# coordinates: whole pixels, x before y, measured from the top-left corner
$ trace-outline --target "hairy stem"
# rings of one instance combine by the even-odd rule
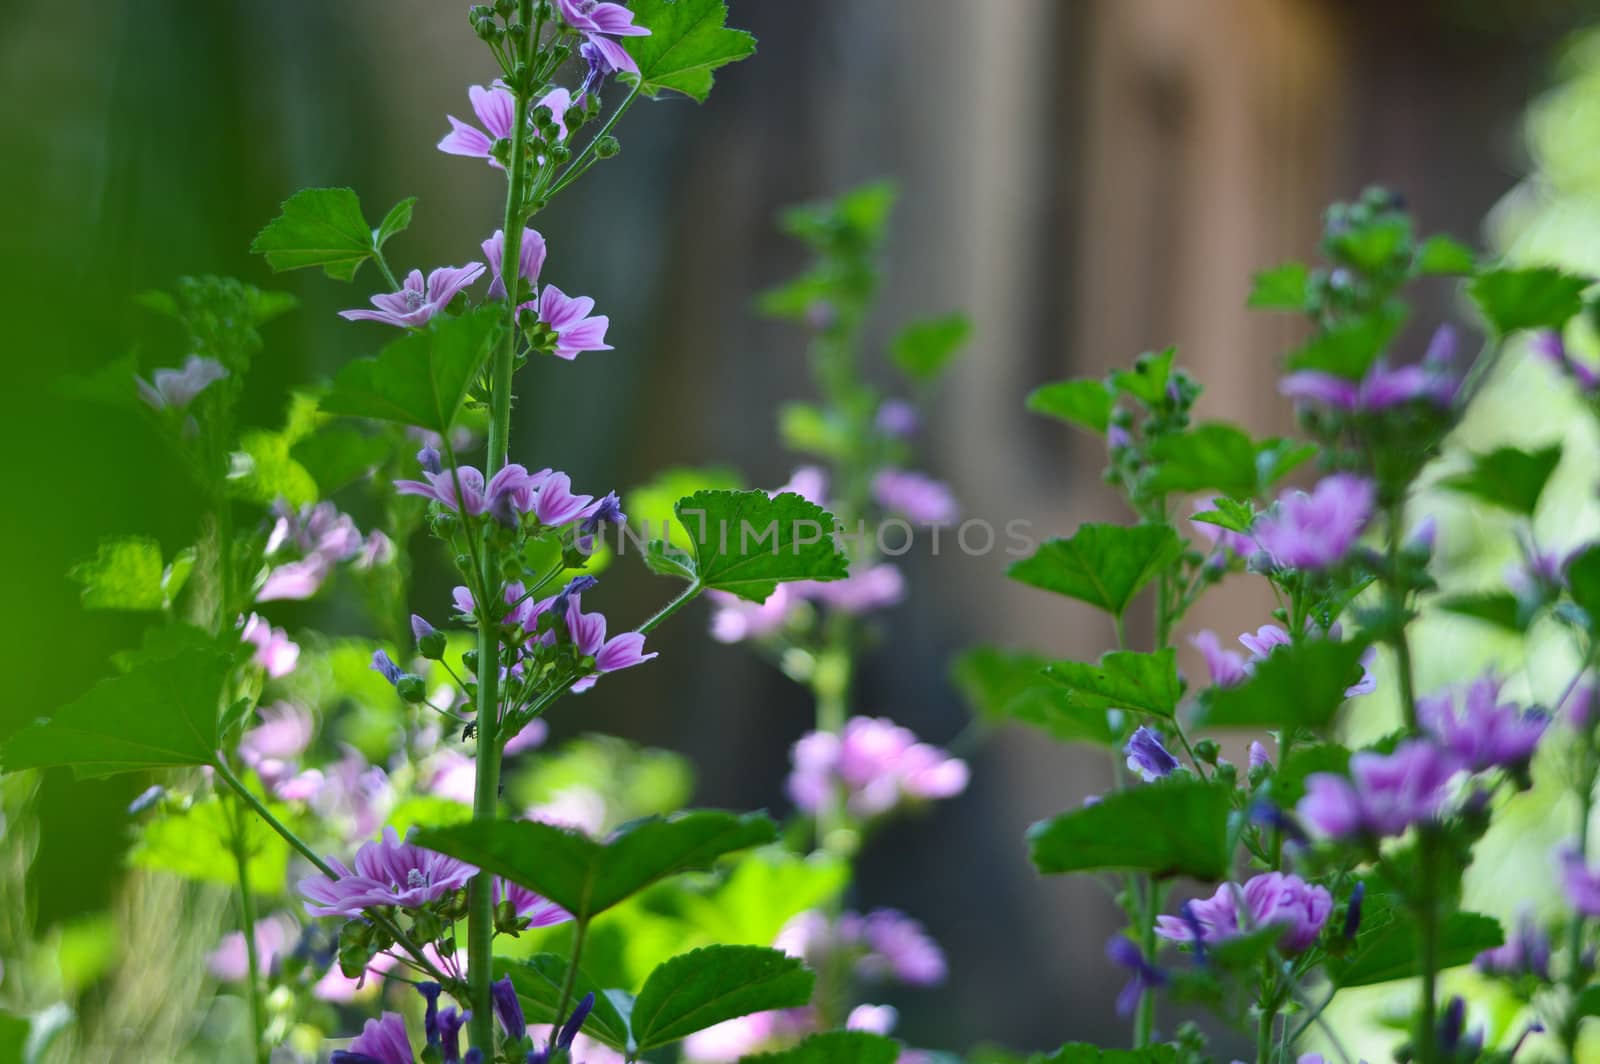
[[[517,301],[520,288],[520,257],[526,208],[527,140],[531,85],[519,83],[514,86],[515,101],[503,229],[502,275],[506,290],[506,326],[503,341],[492,356],[489,398],[491,411],[485,468],[486,479],[498,472],[508,460],[513,374],[517,344]],[[487,616],[479,616],[476,769],[473,821],[488,822],[496,818],[499,803],[501,744],[499,732],[500,647],[498,625]],[[470,1044],[489,1058],[495,1057],[495,1028],[491,998],[494,921],[493,876],[481,872],[469,886],[468,933],[469,1002],[472,1010]],[[490,537],[485,537],[480,576],[488,601],[498,607],[501,586],[499,553]],[[531,0],[519,0],[521,25],[533,25]],[[531,39],[514,46],[513,55],[530,52]]]
[[[251,1018],[253,1042],[253,1057],[261,1064],[267,1064],[270,1054],[265,1037],[265,1013],[259,985],[260,969],[255,931],[255,914],[248,873],[248,855],[245,838],[246,830],[245,809],[236,802],[234,821],[230,842],[236,869],[241,918],[241,927],[246,953],[246,971],[245,975],[246,997]]]

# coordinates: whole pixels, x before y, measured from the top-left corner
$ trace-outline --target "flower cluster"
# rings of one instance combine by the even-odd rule
[[[1210,898],[1185,903],[1181,916],[1162,915],[1156,919],[1156,934],[1171,941],[1202,947],[1212,946],[1250,932],[1269,927],[1281,927],[1284,931],[1277,941],[1278,948],[1287,955],[1302,953],[1316,941],[1332,911],[1332,898],[1327,888],[1309,884],[1293,874],[1270,872],[1253,877],[1243,884],[1223,883]]]
[[[919,741],[911,731],[884,718],[855,717],[847,722],[841,732],[814,731],[802,737],[792,748],[793,769],[788,781],[788,793],[800,810],[815,815],[828,801],[841,800],[852,815],[864,819],[883,816],[902,804],[951,797],[964,791],[970,775],[966,763],[937,747]]]

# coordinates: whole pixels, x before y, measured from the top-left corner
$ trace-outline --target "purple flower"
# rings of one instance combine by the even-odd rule
[[[858,972],[868,978],[891,977],[901,983],[916,986],[933,986],[943,982],[947,973],[947,964],[943,952],[918,921],[894,909],[878,909],[866,914],[862,924],[861,937],[870,952],[857,965]]]
[[[1190,642],[1201,654],[1206,664],[1214,685],[1225,687],[1243,682],[1249,674],[1242,656],[1234,651],[1224,649],[1215,633],[1209,630],[1204,630],[1191,637]]]
[[[553,347],[550,353],[563,360],[572,360],[582,352],[613,350],[604,341],[609,322],[608,316],[589,316],[596,303],[589,297],[570,297],[552,284],[547,284],[541,289],[537,302],[537,318],[553,335]]]
[[[1280,497],[1274,511],[1258,519],[1253,530],[1256,541],[1277,566],[1309,570],[1326,569],[1342,561],[1361,534],[1372,514],[1376,494],[1372,482],[1349,474],[1334,474],[1321,480],[1310,494],[1296,490]]]
[[[1366,891],[1366,881],[1358,881],[1353,888],[1347,904],[1342,936],[1348,942],[1354,942],[1359,932],[1361,921],[1363,904]]]
[[[565,473],[550,473],[542,482],[532,510],[541,524],[547,527],[558,527],[579,519],[594,499],[589,495],[573,495],[570,479]]]
[[[307,898],[306,911],[314,916],[358,916],[364,908],[390,905],[413,909],[428,905],[455,890],[463,889],[476,873],[474,867],[400,839],[392,828],[386,828],[382,840],[366,842],[356,853],[354,872],[336,861],[329,862],[340,874],[333,881],[320,876],[301,879],[299,892]]]
[[[379,1019],[368,1019],[361,1035],[352,1041],[348,1049],[334,1051],[329,1064],[415,1064],[416,1059],[411,1049],[403,1018],[395,1012],[384,1012]]]
[[[450,115],[446,116],[453,129],[437,144],[438,150],[450,154],[485,159],[490,165],[503,169],[502,164],[494,157],[492,149],[496,141],[510,138],[515,117],[515,97],[502,82],[497,81],[490,86],[470,86],[468,90],[469,100],[477,117],[483,126],[481,130]]]
[[[781,583],[763,603],[753,603],[727,592],[713,590],[705,593],[714,605],[710,626],[712,638],[727,645],[750,639],[761,639],[778,631],[783,627],[799,600],[790,589],[791,585]]]
[[[546,256],[546,242],[540,233],[531,228],[524,228],[519,255],[519,279],[536,284]],[[507,289],[502,274],[502,261],[504,256],[505,234],[503,230],[497,229],[491,238],[483,242],[481,246],[487,259],[492,278],[487,294],[490,299],[506,299]]]
[[[1600,917],[1600,873],[1588,866],[1583,857],[1571,848],[1563,848],[1559,853],[1558,858],[1561,866],[1563,891],[1569,904],[1578,914],[1588,917]]]
[[[1457,691],[1447,690],[1418,700],[1417,711],[1420,724],[1473,772],[1495,767],[1519,769],[1527,765],[1550,721],[1546,715],[1537,711],[1524,712],[1518,705],[1499,702],[1500,681],[1491,674],[1486,674],[1467,686],[1460,715],[1456,712]]]
[[[398,685],[406,674],[393,661],[384,649],[374,650],[371,660],[370,668],[379,673],[389,682],[393,685]]]
[[[1289,375],[1280,384],[1280,394],[1295,400],[1319,404],[1348,413],[1380,411],[1414,401],[1425,401],[1439,407],[1449,407],[1454,400],[1459,382],[1452,368],[1456,347],[1456,333],[1449,325],[1442,325],[1435,332],[1420,364],[1391,369],[1384,361],[1374,363],[1360,382],[1332,374],[1316,371],[1303,371]]]
[[[1315,940],[1332,912],[1332,897],[1324,887],[1308,884],[1297,876],[1276,872],[1254,876],[1241,887],[1231,883],[1222,884],[1211,898],[1190,902],[1188,916],[1158,916],[1156,933],[1169,940],[1210,946],[1261,927],[1280,926],[1284,929],[1277,946],[1286,954],[1298,954],[1308,948]],[[1245,917],[1240,914],[1239,901],[1243,901]]]
[[[514,987],[508,975],[490,985],[494,1012],[509,1041],[514,1042],[520,1041],[526,1034],[526,1022]]]
[[[1531,974],[1542,980],[1548,980],[1551,945],[1549,937],[1526,910],[1519,915],[1512,933],[1503,945],[1479,953],[1473,960],[1473,967],[1482,974],[1510,977]]]
[[[1166,973],[1146,961],[1138,946],[1124,934],[1116,933],[1107,941],[1106,956],[1114,963],[1131,971],[1132,977],[1119,994],[1115,1005],[1119,1016],[1126,1017],[1131,1015],[1143,991],[1164,986],[1167,981]]]
[[[431,443],[427,443],[416,453],[416,460],[424,472],[436,475],[443,472],[443,468],[440,451]]]
[[[820,467],[809,466],[796,467],[787,483],[769,493],[773,497],[786,492],[793,493],[818,506],[826,507],[826,500],[828,484],[828,473]]]
[[[536,494],[553,475],[549,469],[531,473],[521,464],[512,463],[502,467],[486,485],[482,472],[474,467],[462,466],[456,471],[424,472],[424,481],[403,480],[393,483],[397,494],[422,497],[434,501],[447,511],[460,512],[463,507],[468,515],[481,516],[493,507],[505,507],[518,514],[530,512],[535,508]],[[460,498],[456,495],[459,478]]]
[[[606,79],[617,71],[603,50],[591,41],[586,40],[579,48],[579,56],[587,64],[587,71],[578,91],[578,97],[581,101],[591,93],[600,91]]]
[[[805,581],[779,587],[789,586],[798,597],[811,599],[829,607],[851,615],[859,615],[897,604],[903,599],[905,587],[904,577],[898,567],[890,563],[881,563],[853,572],[844,579],[824,582]]]
[[[876,412],[874,422],[878,431],[886,436],[903,439],[912,435],[917,431],[920,419],[916,406],[907,400],[895,398],[883,400]]]
[[[186,407],[211,384],[228,376],[230,372],[215,360],[190,354],[181,369],[161,369],[154,372],[150,382],[136,376],[135,383],[141,398],[155,410],[181,409]]]
[[[797,741],[792,750],[793,769],[787,785],[790,796],[802,811],[814,815],[837,788],[843,787],[847,809],[859,818],[884,815],[905,800],[920,801],[954,796],[965,789],[969,776],[967,764],[941,749],[918,741],[913,733],[885,718],[856,717],[849,721],[839,736],[825,731],[811,732]]]
[[[494,883],[494,894],[497,904],[503,897],[510,900],[518,916],[529,920],[531,927],[547,927],[570,921],[574,918],[566,909],[529,889],[518,884],[497,878]]]
[[[251,613],[242,623],[240,634],[241,641],[253,645],[252,662],[263,669],[270,678],[282,678],[295,670],[301,648],[289,639],[284,629],[274,628],[257,614]]]
[[[323,555],[312,555],[306,558],[277,566],[270,570],[255,597],[258,602],[279,601],[298,601],[310,598],[319,590],[333,570],[333,564]]]
[[[478,279],[484,271],[482,263],[472,262],[460,267],[442,267],[434,269],[424,281],[422,271],[414,269],[408,274],[400,290],[393,293],[383,293],[370,297],[375,310],[355,309],[342,311],[338,314],[347,320],[370,320],[402,327],[413,328],[426,324],[459,293]]]
[[[555,0],[563,23],[584,37],[587,44],[592,45],[613,71],[639,74],[638,66],[628,52],[609,37],[643,36],[652,33],[648,28],[634,25],[632,12],[620,4],[590,0]]]
[[[1543,358],[1575,381],[1584,393],[1593,393],[1600,389],[1600,373],[1585,363],[1571,357],[1560,333],[1555,331],[1544,331],[1535,335],[1530,345],[1535,354]]]
[[[298,923],[287,913],[278,913],[255,922],[256,974],[262,977],[272,972],[280,959],[288,954],[298,940],[300,931]],[[223,936],[218,945],[207,957],[207,964],[211,973],[219,980],[234,982],[244,981],[249,970],[248,954],[242,932],[232,932]]]
[[[1206,521],[1196,521],[1191,518],[1191,523],[1195,530],[1208,542],[1212,549],[1212,557],[1220,562],[1225,561],[1229,555],[1246,560],[1257,551],[1257,546],[1250,536]],[[1208,505],[1197,503],[1196,513],[1215,508],[1216,498]]]
[[[1252,772],[1262,769],[1270,768],[1272,764],[1268,751],[1259,741],[1252,741],[1248,747],[1247,760],[1248,770]]]
[[[606,639],[607,622],[603,614],[582,614],[579,597],[573,595],[564,621],[580,656],[593,658],[596,674],[603,674],[635,666],[656,657],[658,653],[643,654],[645,638],[641,633],[631,631]],[[589,675],[572,686],[573,691],[584,691],[593,686],[597,679],[597,675]]]
[[[1124,748],[1128,770],[1137,773],[1146,783],[1167,777],[1180,766],[1178,761],[1164,746],[1158,733],[1146,726],[1141,726],[1131,735]]]
[[[899,514],[917,524],[936,525],[953,523],[959,515],[959,508],[948,486],[921,473],[895,469],[884,469],[873,478],[872,487],[874,497],[885,510]]]
[[[255,772],[265,786],[277,793],[295,772],[295,762],[310,744],[315,729],[314,720],[308,711],[292,703],[281,702],[258,709],[260,723],[243,734],[239,742],[238,751],[241,761]]]
[[[1388,836],[1401,834],[1412,825],[1433,821],[1442,815],[1450,795],[1449,783],[1462,766],[1452,753],[1423,738],[1404,741],[1393,753],[1386,755],[1365,751],[1352,756],[1349,766],[1350,778],[1330,773],[1314,773],[1306,778],[1306,793],[1297,806],[1298,817],[1316,833],[1340,840],[1358,835]]]
[[[627,520],[626,514],[621,509],[619,496],[613,491],[586,508],[579,530],[581,534],[590,535],[606,524],[616,526],[625,524]]]

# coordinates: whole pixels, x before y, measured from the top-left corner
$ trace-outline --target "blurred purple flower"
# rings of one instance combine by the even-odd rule
[[[1239,653],[1223,648],[1217,635],[1209,630],[1203,630],[1190,638],[1190,642],[1201,654],[1214,685],[1223,687],[1232,686],[1244,681],[1249,675],[1243,658]]]
[[[1453,777],[1462,767],[1454,754],[1425,739],[1414,739],[1402,743],[1391,755],[1366,751],[1351,756],[1348,777],[1330,773],[1313,773],[1306,779],[1306,793],[1297,806],[1298,817],[1315,833],[1338,840],[1359,835],[1387,836],[1401,834],[1412,825],[1432,821],[1443,815]]]
[[[1374,363],[1360,382],[1320,371],[1301,371],[1285,377],[1280,384],[1280,394],[1297,401],[1316,403],[1348,413],[1385,410],[1412,401],[1425,401],[1440,407],[1448,407],[1454,400],[1459,381],[1452,367],[1458,339],[1453,328],[1443,324],[1435,332],[1420,364],[1391,368],[1383,361]]]
[[[213,383],[229,376],[229,371],[215,360],[191,354],[180,369],[159,369],[154,372],[149,382],[140,377],[134,377],[139,396],[155,410],[183,409]]]
[[[873,422],[880,433],[893,438],[905,438],[914,434],[917,430],[920,420],[916,406],[908,400],[896,398],[889,398],[880,403]]]
[[[1275,624],[1266,624],[1252,632],[1242,633],[1237,640],[1251,652],[1247,660],[1236,652],[1223,649],[1217,636],[1208,629],[1191,637],[1191,643],[1201,652],[1214,686],[1225,687],[1240,684],[1251,675],[1258,663],[1268,657],[1274,649],[1291,643],[1287,630]],[[1361,656],[1362,677],[1344,691],[1347,698],[1373,692],[1376,688],[1376,679],[1370,668],[1376,657],[1376,649],[1369,647]],[[1338,624],[1331,633],[1324,633],[1312,627],[1308,620],[1307,631],[1317,638],[1338,636]]]
[[[803,581],[790,586],[799,597],[812,599],[824,605],[848,614],[859,615],[897,604],[904,598],[905,583],[900,568],[890,563],[878,563],[868,568],[854,572],[840,580],[822,582],[816,581]]]
[[[308,710],[289,702],[279,702],[258,708],[259,723],[241,736],[238,747],[239,759],[255,772],[265,786],[274,793],[295,773],[295,762],[309,746],[315,730],[314,719]]]
[[[1569,905],[1580,915],[1588,917],[1600,917],[1600,873],[1586,864],[1584,858],[1572,848],[1564,847],[1557,855],[1561,867],[1563,892]]]
[[[270,974],[275,968],[279,960],[292,950],[300,935],[299,925],[292,916],[286,913],[277,913],[259,920],[255,923],[256,975],[263,976]],[[248,955],[243,932],[231,932],[223,936],[218,945],[207,957],[207,966],[213,976],[222,981],[239,982],[244,980],[249,969]]]
[[[710,626],[711,637],[722,643],[731,644],[750,639],[760,639],[780,631],[799,602],[788,584],[781,584],[761,603],[754,603],[727,592],[712,590],[705,594],[714,605]]]
[[[1224,882],[1210,898],[1190,902],[1187,916],[1159,915],[1155,933],[1172,941],[1210,946],[1258,928],[1278,925],[1284,929],[1277,946],[1286,954],[1297,954],[1310,947],[1331,915],[1332,897],[1324,887],[1308,884],[1297,876],[1276,872],[1254,876],[1242,886]],[[1242,919],[1238,902],[1243,899],[1245,913]]]
[[[334,1050],[329,1064],[415,1064],[416,1060],[409,1042],[403,1018],[399,1014],[385,1011],[379,1019],[367,1019],[360,1036],[353,1040],[347,1050]]]
[[[1205,521],[1196,521],[1191,518],[1192,526],[1212,548],[1212,558],[1224,561],[1228,555],[1242,559],[1247,559],[1257,551],[1256,542],[1248,535]],[[1213,498],[1209,504],[1196,503],[1196,513],[1215,508],[1217,499]]]
[[[295,670],[301,648],[289,639],[284,629],[274,628],[257,614],[253,613],[244,619],[239,633],[241,641],[253,645],[252,662],[263,669],[270,678],[282,678]]]
[[[858,963],[857,971],[866,978],[890,977],[901,983],[916,986],[933,986],[943,982],[947,973],[947,965],[943,952],[918,921],[894,909],[877,909],[865,915],[862,927],[862,938],[869,951]]]
[[[1163,987],[1167,981],[1166,974],[1160,969],[1146,961],[1138,946],[1125,935],[1119,932],[1113,935],[1106,944],[1106,955],[1113,963],[1130,970],[1132,977],[1119,994],[1116,1001],[1116,1008],[1119,1016],[1126,1017],[1132,1014],[1143,991]]]
[[[918,801],[949,797],[962,792],[968,783],[968,765],[938,748],[918,741],[913,733],[885,718],[856,717],[847,722],[841,735],[816,730],[800,738],[792,749],[793,770],[787,783],[790,797],[802,811],[814,815],[837,789],[843,787],[847,809],[859,818],[885,815],[903,801]]]
[[[828,473],[820,467],[807,465],[795,468],[788,482],[768,494],[774,497],[785,492],[797,494],[815,505],[825,507],[827,503]]]
[[[564,23],[585,38],[585,43],[593,47],[613,71],[638,75],[640,69],[627,51],[610,37],[643,36],[650,35],[651,30],[633,23],[633,13],[621,4],[588,0],[556,0],[556,6]]]
[[[1548,715],[1535,711],[1525,712],[1516,704],[1499,702],[1500,680],[1487,673],[1466,687],[1459,716],[1456,707],[1460,690],[1446,690],[1417,700],[1419,724],[1474,772],[1494,767],[1514,769],[1526,767],[1549,723]]]
[[[1128,769],[1136,773],[1147,783],[1166,777],[1179,768],[1179,762],[1164,746],[1158,733],[1146,726],[1139,726],[1125,743],[1124,752]]]
[[[476,872],[474,867],[400,839],[392,827],[385,828],[382,840],[366,842],[357,852],[354,871],[333,860],[329,862],[340,874],[334,881],[321,876],[303,878],[299,884],[300,893],[307,899],[306,911],[315,916],[358,916],[364,908],[390,905],[406,908],[420,908],[466,886]]]
[[[873,478],[872,491],[875,499],[885,510],[896,513],[917,524],[938,525],[953,523],[959,516],[959,508],[948,486],[922,473],[891,468],[882,470]]]
[[[1550,975],[1551,944],[1549,937],[1525,909],[1519,916],[1511,934],[1502,945],[1479,953],[1472,962],[1475,969],[1482,974],[1510,977],[1533,975],[1542,980],[1548,980]]]
[[[460,267],[442,267],[434,269],[425,280],[421,271],[414,269],[408,274],[400,290],[393,293],[383,293],[370,297],[375,310],[361,308],[341,311],[338,315],[348,320],[369,320],[409,328],[418,327],[427,323],[459,293],[477,280],[484,272],[484,264],[472,262]]]
[[[1584,393],[1593,393],[1600,390],[1600,373],[1586,363],[1572,358],[1559,332],[1547,330],[1536,334],[1530,344],[1531,350],[1574,380]]]
[[[1263,744],[1258,741],[1252,741],[1248,747],[1247,760],[1247,767],[1251,772],[1264,768],[1270,768],[1272,763],[1269,753]]]
[[[546,242],[539,232],[531,228],[524,228],[519,255],[519,270],[517,280],[525,280],[532,284],[536,284],[546,257]],[[507,298],[507,288],[502,275],[505,244],[505,234],[503,229],[497,229],[491,237],[481,244],[492,278],[487,294],[490,299],[500,300]]]
[[[1341,473],[1326,477],[1309,493],[1294,491],[1280,497],[1274,510],[1257,519],[1253,530],[1255,540],[1278,566],[1308,570],[1318,570],[1332,567],[1344,559],[1371,518],[1375,495],[1372,483],[1355,475]]]

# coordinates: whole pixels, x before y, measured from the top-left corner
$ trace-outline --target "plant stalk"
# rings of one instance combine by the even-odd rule
[[[236,804],[231,843],[231,848],[236,867],[241,917],[241,929],[245,946],[246,958],[245,982],[247,1003],[251,1017],[253,1043],[253,1057],[261,1064],[267,1064],[270,1054],[265,1037],[265,1013],[259,985],[260,967],[255,932],[255,915],[248,874],[248,855],[245,842],[246,821],[243,807]]]

